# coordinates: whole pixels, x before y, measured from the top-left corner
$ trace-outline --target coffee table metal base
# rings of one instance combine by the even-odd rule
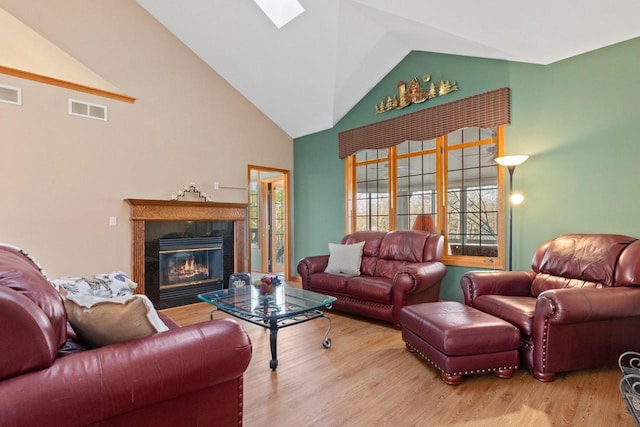
[[[330,309],[336,300],[334,297],[290,286],[285,283],[275,287],[271,293],[264,294],[255,286],[248,286],[236,287],[214,291],[198,295],[199,299],[211,304],[218,309],[235,317],[266,328],[270,331],[270,342],[271,354],[270,367],[273,371],[278,367],[277,350],[277,337],[279,329],[322,317],[329,319],[329,326],[323,338],[322,343],[325,348],[331,348],[331,341],[328,336],[331,329],[331,319],[325,315],[325,309]],[[210,316],[213,320],[213,310]]]
[[[270,368],[275,371],[278,365],[277,352],[277,337],[279,329],[301,323],[321,317],[325,318],[330,322],[322,340],[323,347],[327,349],[331,347],[332,342],[329,336],[331,328],[331,319],[324,311],[317,309],[307,311],[288,317],[282,317],[278,318],[274,317],[267,319],[257,316],[253,316],[247,313],[227,312],[234,316],[249,322],[269,329],[270,333],[270,347],[271,353]],[[210,314],[210,318],[213,320],[215,311],[214,309]],[[217,310],[226,311],[219,308]]]

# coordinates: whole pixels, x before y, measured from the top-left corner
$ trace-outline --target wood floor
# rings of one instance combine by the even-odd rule
[[[399,331],[386,324],[336,312],[329,312],[332,324],[330,349],[323,348],[321,342],[329,322],[325,319],[318,319],[279,330],[278,353],[279,365],[277,371],[270,371],[269,333],[267,329],[239,320],[252,340],[253,356],[244,378],[244,427],[302,426],[391,426],[395,427],[430,426],[635,426],[631,416],[627,411],[618,390],[619,373],[615,367],[559,374],[553,383],[540,383],[522,368],[510,379],[500,379],[490,374],[466,377],[460,386],[445,385],[434,369],[406,350]],[[212,307],[204,302],[162,311],[183,325],[208,321]],[[215,312],[215,318],[228,317],[225,313]]]

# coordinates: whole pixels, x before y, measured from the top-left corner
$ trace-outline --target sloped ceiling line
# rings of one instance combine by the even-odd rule
[[[451,0],[445,4],[432,0],[299,0],[305,11],[279,30],[267,20],[258,6],[251,0],[137,0],[137,2],[287,133],[294,138],[331,128],[346,114],[412,50],[541,64],[547,64],[612,44],[640,36],[640,27],[634,18],[640,14],[640,3],[636,0],[619,0],[614,7],[606,7],[598,0],[541,0],[534,2],[516,2],[509,0]]]
[[[3,54],[0,58],[0,73],[100,96],[131,103],[135,102],[135,98],[123,94],[121,90],[75,59],[12,15],[0,7],[0,50]]]

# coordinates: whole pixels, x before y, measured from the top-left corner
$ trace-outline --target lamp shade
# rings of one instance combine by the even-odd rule
[[[521,164],[526,161],[529,157],[528,155],[509,155],[511,156],[506,156],[495,158],[494,160],[499,164],[506,167],[511,166],[516,166]]]
[[[419,214],[416,218],[412,227],[413,230],[417,230],[424,231],[431,233],[436,233],[436,225],[431,214]]]

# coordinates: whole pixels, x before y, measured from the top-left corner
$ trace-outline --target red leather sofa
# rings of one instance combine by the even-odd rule
[[[443,245],[443,239],[441,235],[411,230],[387,231],[360,231],[344,236],[340,243],[344,245],[350,245],[365,241],[363,249],[359,275],[325,273],[329,260],[329,255],[308,256],[298,263],[297,270],[301,277],[303,288],[336,297],[332,308],[393,323],[396,328],[400,329],[400,311],[405,305],[437,301],[439,297],[441,282],[447,271],[446,266],[441,262]]]
[[[560,236],[541,245],[533,256],[532,271],[478,271],[466,273],[461,280],[465,304],[510,322],[520,330],[522,345],[520,349],[522,362],[531,369],[535,378],[544,382],[553,381],[556,373],[616,364],[620,354],[628,350],[640,351],[640,284],[640,240],[627,236],[607,234],[570,234]]]
[[[31,258],[14,248],[0,244],[0,425],[4,427],[55,426],[131,426],[135,425],[172,426],[237,426],[242,424],[243,376],[251,358],[252,349],[250,339],[239,324],[232,320],[207,321],[199,324],[181,327],[167,318],[163,318],[170,330],[142,338],[90,350],[72,337],[61,297]]]

